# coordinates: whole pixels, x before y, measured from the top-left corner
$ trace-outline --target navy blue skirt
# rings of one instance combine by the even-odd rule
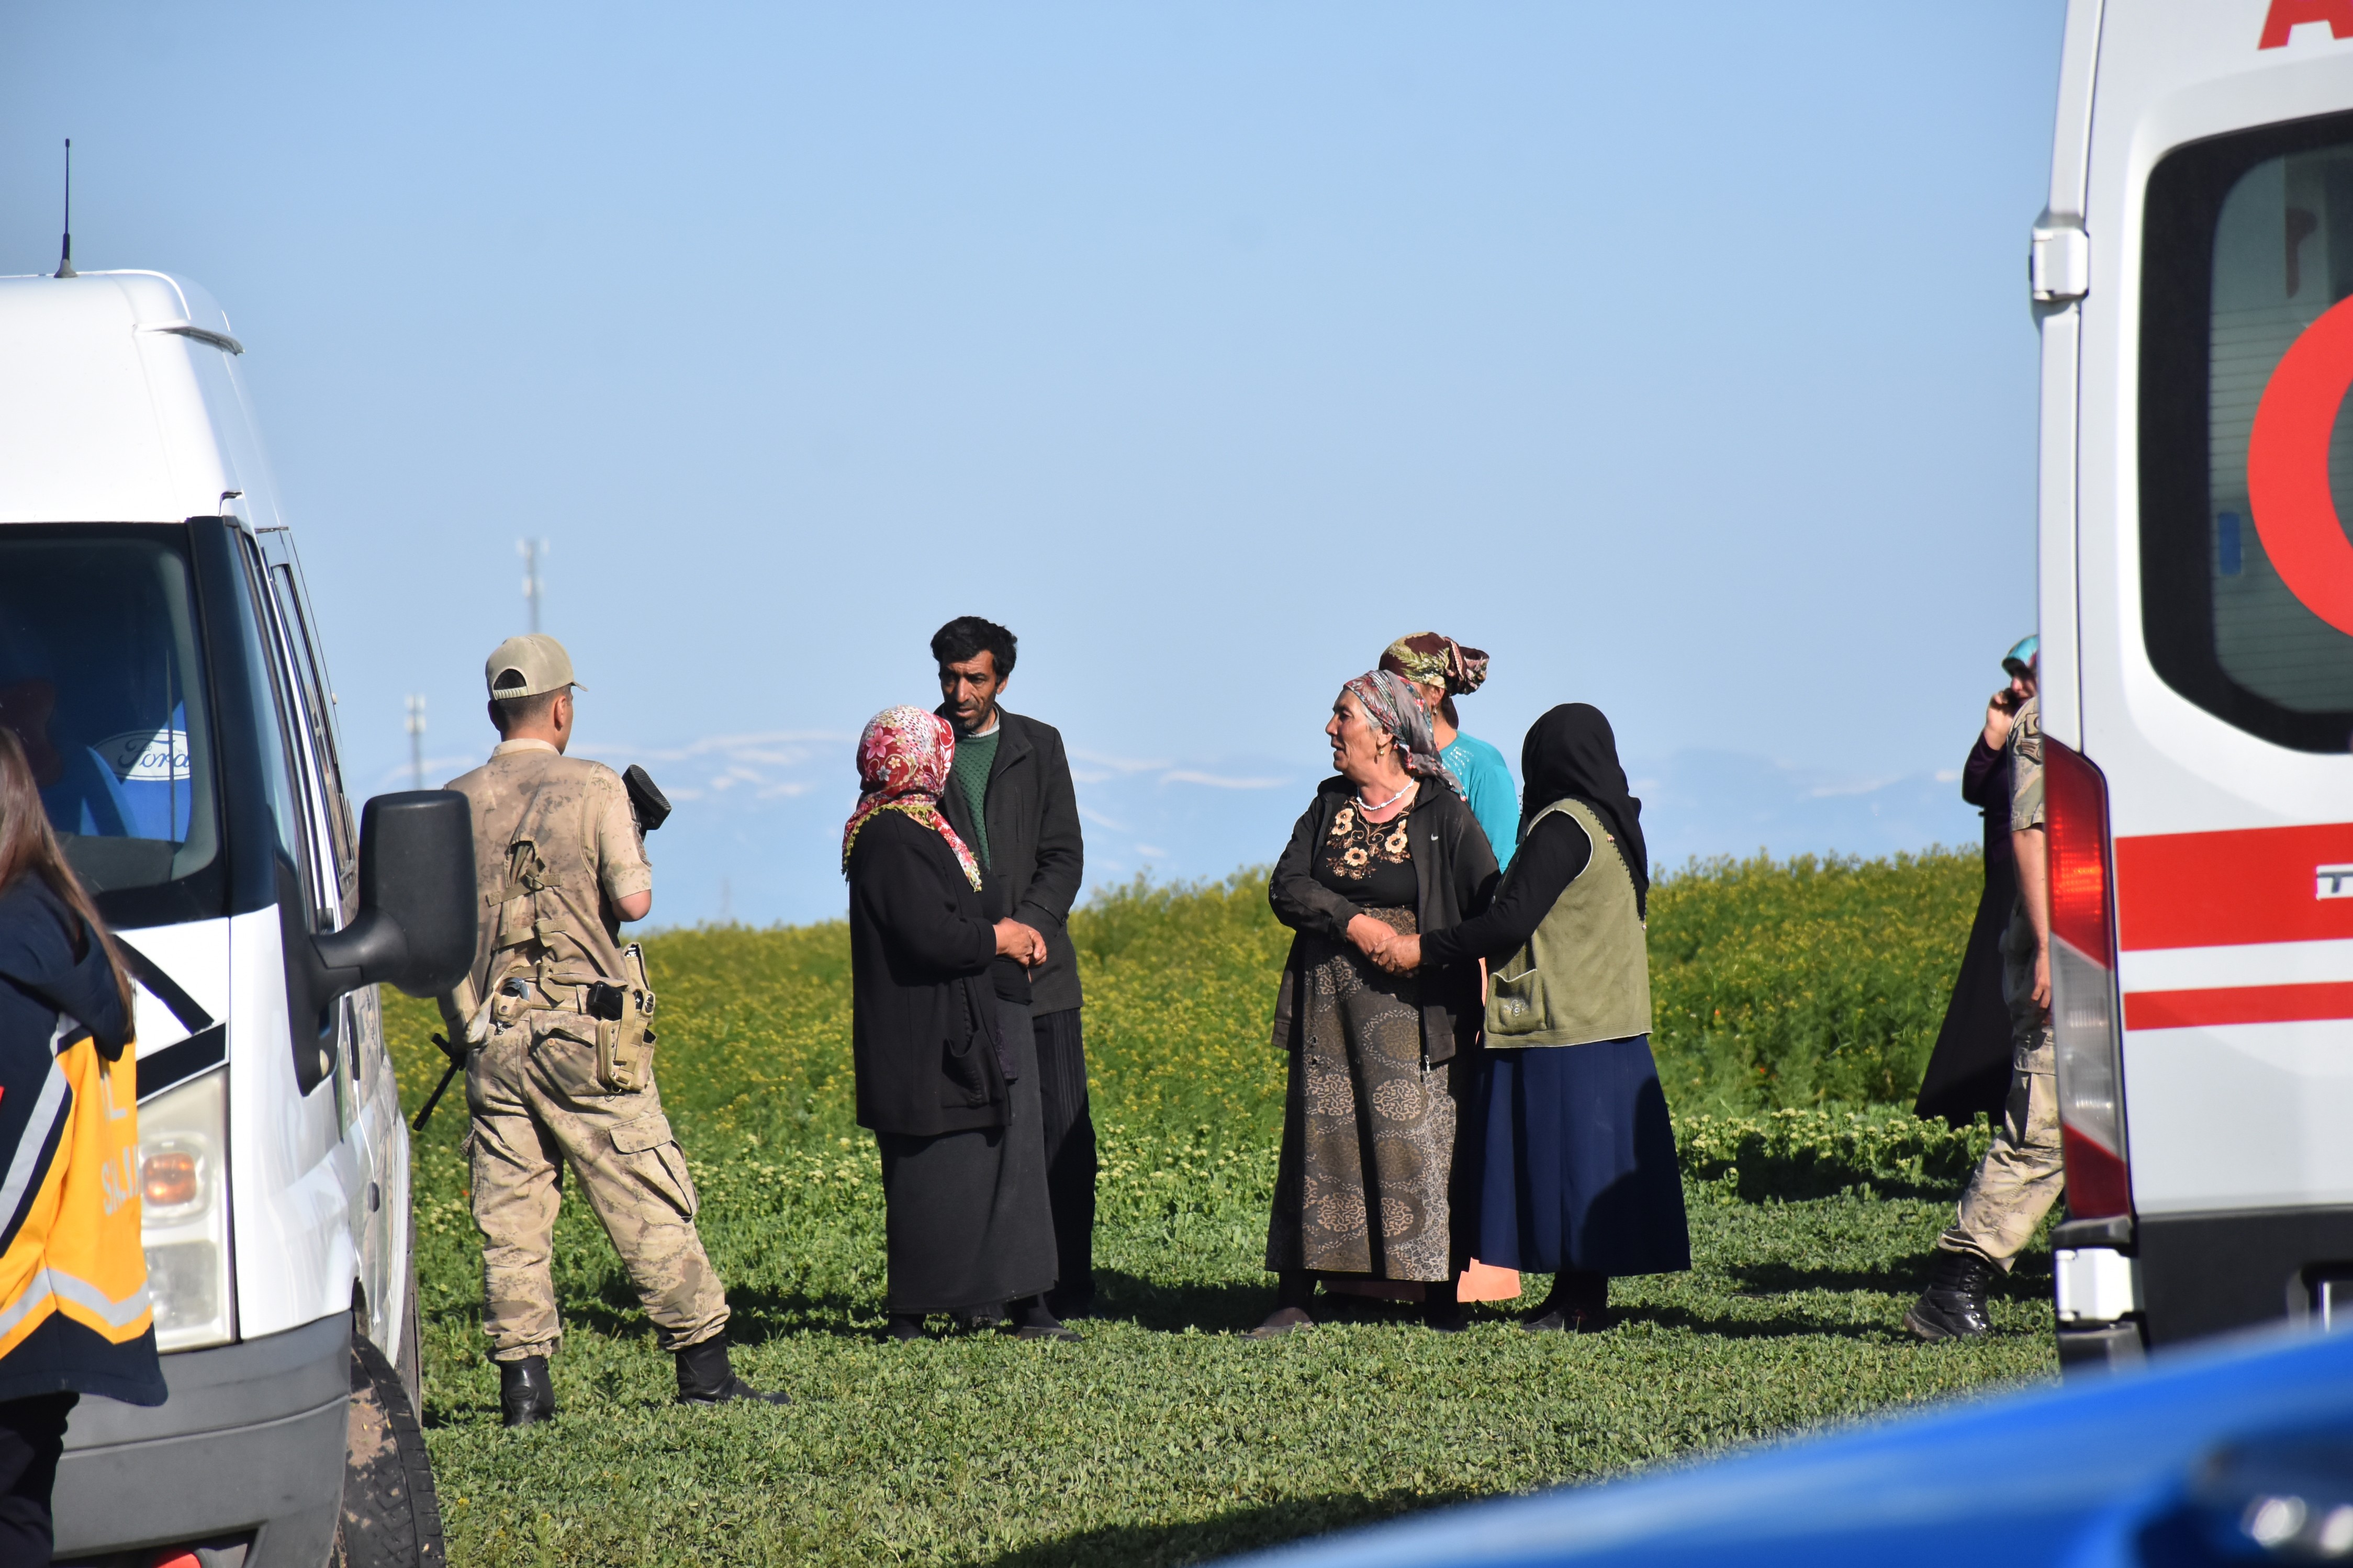
[[[1583,1045],[1487,1050],[1478,1257],[1482,1262],[1541,1274],[1574,1269],[1615,1276],[1683,1270],[1690,1267],[1689,1236],[1668,1108],[1646,1036]]]

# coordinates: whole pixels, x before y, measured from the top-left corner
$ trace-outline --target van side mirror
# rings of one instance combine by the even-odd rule
[[[404,792],[374,797],[364,807],[359,867],[359,911],[344,929],[312,938],[330,997],[369,984],[388,983],[412,996],[427,997],[449,989],[470,970],[475,956],[478,910],[470,808],[464,795],[447,790]]]

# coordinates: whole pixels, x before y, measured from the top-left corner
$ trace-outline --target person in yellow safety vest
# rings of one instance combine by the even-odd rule
[[[54,1550],[50,1498],[69,1415],[83,1393],[148,1406],[165,1402],[142,1250],[132,999],[124,971],[90,900],[64,860],[18,736],[0,727],[0,1564],[47,1566]]]

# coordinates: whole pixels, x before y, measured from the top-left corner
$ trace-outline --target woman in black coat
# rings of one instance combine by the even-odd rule
[[[2034,693],[2031,637],[2012,649],[2003,661],[2011,684],[1989,699],[1981,734],[1975,740],[1962,773],[1961,792],[1965,803],[1980,808],[1983,818],[1983,889],[1958,974],[1915,1103],[1915,1114],[1924,1120],[1940,1118],[1956,1127],[1968,1126],[1980,1111],[2000,1121],[2009,1093],[2012,1056],[2010,1016],[2002,983],[2004,960],[1999,947],[2017,899],[2017,875],[2010,840],[2010,766],[2008,742],[2016,713]]]
[[[868,724],[858,751],[862,795],[845,829],[843,862],[849,887],[857,1120],[875,1132],[883,1167],[891,1335],[905,1341],[923,1336],[925,1316],[943,1312],[987,1322],[1009,1308],[1021,1338],[1077,1339],[1050,1311],[1044,1296],[1058,1281],[1026,969],[1044,960],[1043,940],[1027,925],[988,915],[977,863],[938,807],[955,743],[948,722],[916,707],[897,707]]]
[[[93,906],[63,858],[17,736],[0,727],[0,1166],[17,1177],[0,1221],[0,1563],[46,1565],[52,1558],[51,1493],[69,1415],[83,1393],[153,1406],[166,1398],[146,1296],[136,1201],[127,1205],[102,1188],[135,1149],[135,1081],[124,1056],[132,1026],[130,987]],[[111,1309],[92,1317],[93,1298]]]
[[[1408,679],[1379,670],[1347,683],[1326,726],[1337,776],[1320,785],[1270,879],[1274,914],[1296,932],[1278,996],[1272,1042],[1290,1055],[1283,1135],[1265,1263],[1279,1278],[1278,1306],[1252,1335],[1271,1338],[1309,1323],[1317,1279],[1418,1283],[1431,1327],[1461,1327],[1455,1287],[1472,1240],[1467,1190],[1458,1177],[1457,1131],[1476,1075],[1472,1059],[1482,1014],[1476,963],[1397,975],[1380,967],[1381,955],[1401,934],[1456,924],[1482,910],[1497,876],[1495,857],[1452,775],[1439,760],[1427,713]]]

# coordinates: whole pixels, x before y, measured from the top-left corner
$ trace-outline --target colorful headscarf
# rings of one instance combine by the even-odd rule
[[[1441,687],[1448,695],[1463,695],[1476,690],[1486,678],[1490,656],[1482,650],[1467,647],[1440,634],[1426,632],[1414,634],[1393,642],[1382,656],[1377,668],[1403,676],[1419,684]]]
[[[1392,736],[1409,775],[1441,782],[1459,796],[1464,794],[1461,781],[1440,762],[1430,718],[1409,679],[1388,669],[1377,669],[1348,681],[1344,689],[1358,698],[1370,720]]]
[[[862,793],[846,825],[842,848],[843,871],[847,877],[851,851],[860,829],[880,812],[896,811],[941,834],[955,854],[972,889],[981,889],[981,876],[973,854],[938,808],[939,798],[947,783],[955,749],[955,731],[947,721],[920,708],[902,705],[885,710],[871,719],[860,736],[857,757]]]

